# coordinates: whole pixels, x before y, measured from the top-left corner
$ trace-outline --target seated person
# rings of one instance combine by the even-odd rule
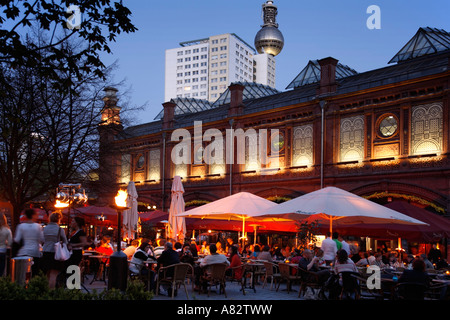
[[[198,287],[200,283],[200,280],[201,276],[208,273],[207,267],[212,264],[224,263],[228,265],[230,264],[230,263],[225,255],[217,253],[217,248],[215,244],[211,244],[209,250],[210,248],[210,255],[205,256],[201,262],[200,265],[195,267],[194,270],[196,288],[194,289],[198,290],[199,288]]]
[[[365,266],[363,267],[370,265],[369,257],[369,253],[367,252],[363,252],[365,253],[362,253],[364,258],[362,258],[356,262],[356,265],[359,266]]]
[[[416,291],[414,287],[399,287],[399,291],[400,295],[404,296],[408,299],[423,299],[425,291],[431,284],[431,280],[425,269],[425,264],[423,260],[419,259],[415,259],[412,264],[412,269],[405,269],[402,274],[398,280],[399,283],[422,284],[425,286],[422,288],[417,287]],[[441,292],[441,297],[445,296],[445,290]]]
[[[273,258],[270,252],[270,247],[267,245],[266,244],[263,248],[263,249],[264,250],[257,255],[257,260],[263,260],[271,262],[273,262]],[[255,253],[256,251],[256,246],[255,248]]]
[[[185,263],[192,264],[190,265],[194,266],[194,257],[191,251],[191,247],[192,248],[190,244],[185,244],[183,247],[182,253],[180,257],[180,262]]]
[[[154,257],[148,254],[147,252],[149,248],[149,243],[145,241],[141,243],[141,244],[136,250],[132,257],[129,265],[129,269],[132,273],[141,275],[146,276],[150,273],[150,289],[154,291],[154,271],[144,267],[144,262],[148,260],[154,260],[156,261]]]
[[[133,240],[132,239],[131,245],[125,248],[123,251],[127,256],[127,259],[130,260],[139,246],[139,240],[135,240],[137,239]]]
[[[419,259],[415,259],[413,263],[412,268],[411,270],[407,269],[404,270],[398,281],[400,283],[408,282],[411,283],[422,283],[427,286],[429,285],[431,280],[428,274],[425,269],[425,262]]]
[[[381,268],[384,268],[385,266],[385,265],[382,260],[383,256],[381,253],[377,252],[374,256],[375,258],[371,263],[370,265],[375,265]]]
[[[358,270],[355,264],[348,256],[348,254],[346,250],[342,249],[338,251],[336,259],[334,266],[334,271],[337,275],[341,272],[353,272],[358,273]]]
[[[299,249],[295,248],[293,251],[293,253],[290,259],[290,263],[297,264],[298,264],[300,260],[302,257]]]
[[[174,264],[180,263],[180,257],[178,253],[173,248],[173,244],[170,242],[165,242],[165,249],[157,259],[158,264],[157,265],[158,272],[158,276],[165,277],[169,278],[173,276],[174,268],[165,269],[164,273],[158,271],[163,267],[167,267]],[[172,295],[172,288],[167,284],[165,284],[165,288],[169,297]],[[177,290],[175,289],[174,295],[177,296]]]
[[[316,257],[313,258],[313,254],[311,250],[307,249],[305,249],[302,254],[302,258],[300,259],[298,264],[299,268],[308,271],[317,276],[318,281],[322,284],[326,282],[330,275],[330,272],[327,270],[319,270],[319,264],[320,258]],[[315,277],[309,275],[307,276],[311,276],[308,281],[312,281]]]
[[[102,255],[109,256],[114,252],[112,247],[110,243],[110,237],[108,236],[103,236],[98,247],[94,250],[97,252]],[[109,259],[105,259],[107,258],[101,260],[105,263],[107,263]]]
[[[206,256],[205,257],[200,264],[201,268],[211,264],[221,263],[225,263],[229,265],[230,263],[225,255],[221,254],[218,253],[217,248],[215,244],[211,244],[210,247],[210,255]]]
[[[219,240],[216,244],[216,249],[217,247],[216,252],[219,254],[225,254],[225,252],[222,247],[222,244]]]
[[[238,252],[238,247],[234,245],[230,247],[230,259],[229,257],[230,263],[229,267],[227,270],[227,275],[231,276],[232,275],[232,268],[236,268],[234,270],[233,278],[237,280],[241,280],[243,273],[242,262]]]

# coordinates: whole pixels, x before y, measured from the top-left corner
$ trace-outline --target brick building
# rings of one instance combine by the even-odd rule
[[[330,57],[318,60],[311,60],[283,92],[255,83],[234,83],[213,103],[196,99],[178,98],[163,103],[162,117],[150,123],[124,128],[120,125],[120,112],[114,90],[110,88],[105,97],[104,119],[99,126],[102,145],[101,163],[111,165],[100,177],[101,182],[124,187],[131,180],[135,181],[141,202],[167,210],[170,203],[171,179],[176,175],[181,175],[185,191],[185,201],[198,200],[212,201],[236,192],[247,191],[266,198],[286,197],[291,198],[316,190],[323,186],[335,186],[362,196],[381,199],[403,198],[429,208],[438,213],[447,215],[450,209],[450,126],[450,35],[447,31],[430,28],[420,28],[415,35],[392,59],[386,67],[360,73]],[[231,149],[226,145],[222,154],[212,154],[223,158],[224,163],[207,163],[205,156],[211,143],[205,139],[209,133],[226,135],[226,129],[237,130],[279,130],[274,134],[266,134],[269,150],[263,157],[267,162],[252,158],[248,150],[257,143],[254,136],[245,137],[246,150],[243,163],[236,163],[236,142]],[[174,164],[171,159],[172,151],[180,152],[180,143],[171,137],[175,129],[185,129],[194,137],[194,121],[202,121],[203,142],[193,138],[189,146],[191,161],[186,164]],[[234,164],[224,161],[231,153],[234,157]],[[113,191],[102,195],[104,200],[113,197]]]

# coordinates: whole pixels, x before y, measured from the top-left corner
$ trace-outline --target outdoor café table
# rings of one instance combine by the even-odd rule
[[[248,273],[252,276],[251,277],[250,289],[253,289],[256,294],[255,282],[256,284],[256,276],[260,269],[264,267],[264,264],[261,262],[252,262],[254,261],[243,264],[244,268],[244,275],[243,273],[244,281],[244,286],[246,286],[246,276]]]
[[[98,271],[94,272],[94,276],[90,284],[91,284],[95,281],[103,281],[106,285],[106,265],[109,258],[109,256],[107,255],[100,255],[96,254],[98,255],[91,255],[87,257],[90,259],[97,259],[99,262],[99,269],[102,269],[102,278],[100,279],[97,278]]]

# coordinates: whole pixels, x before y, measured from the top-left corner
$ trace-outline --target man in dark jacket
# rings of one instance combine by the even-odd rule
[[[174,250],[173,249],[173,244],[170,242],[166,242],[165,247],[165,249],[161,254],[157,260],[158,264],[157,263],[157,268],[159,271],[161,267],[166,267],[175,264],[180,263],[180,258],[178,253]],[[163,272],[158,272],[158,276],[167,278],[173,276],[173,269],[172,268],[168,269],[167,269],[165,273]],[[169,296],[171,296],[172,292],[171,291],[171,287],[166,287]],[[175,291],[175,296],[177,293],[177,291]]]

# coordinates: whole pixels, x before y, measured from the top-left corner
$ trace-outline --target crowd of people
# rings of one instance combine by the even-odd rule
[[[243,274],[242,264],[246,260],[253,260],[275,262],[287,262],[298,265],[300,269],[313,273],[322,284],[330,278],[330,273],[351,272],[358,272],[358,267],[377,266],[382,270],[398,269],[407,270],[399,281],[424,280],[428,279],[425,275],[427,270],[448,268],[447,262],[443,258],[440,250],[434,245],[428,254],[414,255],[394,250],[390,251],[383,248],[375,252],[369,251],[359,251],[357,247],[346,242],[344,238],[335,233],[328,235],[322,242],[320,248],[298,248],[287,246],[252,244],[242,246],[234,242],[232,238],[212,243],[205,241],[198,245],[195,240],[183,243],[164,239],[136,239],[122,249],[128,258],[130,271],[135,275],[150,276],[150,290],[155,290],[156,277],[160,269],[179,262],[190,264],[194,270],[196,290],[202,290],[202,278],[209,265],[217,263],[224,263],[228,265],[227,274],[239,280]],[[5,215],[0,213],[0,275],[4,274],[6,262],[6,248],[12,247],[13,256],[29,256],[33,258],[32,275],[43,273],[48,276],[50,288],[55,288],[57,276],[69,265],[79,265],[83,258],[83,250],[92,246],[98,254],[106,256],[103,262],[107,262],[108,258],[114,251],[110,237],[106,234],[97,241],[90,240],[84,231],[84,220],[78,217],[72,218],[68,235],[59,225],[62,214],[52,213],[49,218],[49,222],[44,228],[36,222],[36,213],[32,208],[24,211],[26,220],[18,225],[13,236],[7,224]],[[64,262],[55,259],[55,242],[65,243],[71,252],[70,258]],[[154,268],[144,267],[152,260]],[[170,288],[166,288],[167,294],[171,295]]]

